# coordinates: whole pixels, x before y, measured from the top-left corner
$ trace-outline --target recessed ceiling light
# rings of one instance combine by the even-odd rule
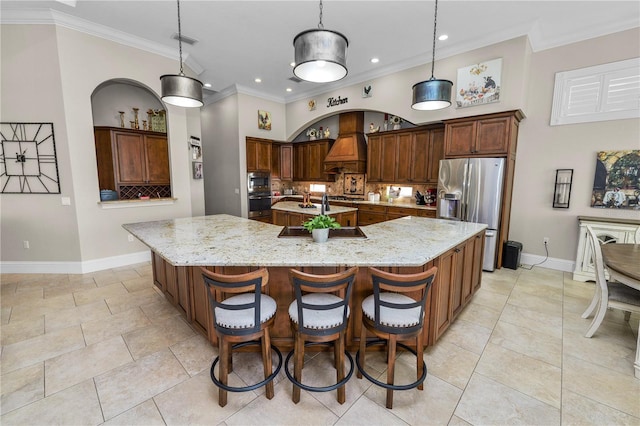
[[[290,88],[286,88],[287,93],[288,92],[291,92],[293,90]]]
[[[204,86],[208,88],[212,87],[211,83],[204,83]]]
[[[263,81],[259,78],[255,78],[254,82],[255,81],[256,83],[260,83]]]
[[[291,62],[290,65],[291,67],[295,67],[296,63],[295,62]]]
[[[444,34],[443,34],[438,37],[438,40],[443,41],[448,39],[448,35]]]
[[[373,63],[377,63],[379,62],[379,58],[375,57],[374,57],[370,59],[370,62]]]

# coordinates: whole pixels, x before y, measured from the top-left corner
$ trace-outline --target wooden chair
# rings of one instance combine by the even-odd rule
[[[360,340],[360,347],[355,359],[358,367],[358,379],[364,375],[372,383],[387,389],[386,407],[391,409],[393,404],[393,391],[417,388],[422,391],[427,372],[423,357],[423,330],[426,300],[437,271],[437,267],[433,267],[426,271],[413,274],[395,274],[379,270],[375,268],[369,268],[372,280],[373,294],[364,299],[362,303],[363,323]],[[402,347],[415,355],[417,359],[417,381],[404,385],[394,385],[396,346]],[[373,377],[365,371],[365,347],[387,343],[387,382],[383,383]],[[415,339],[415,351],[397,340]],[[368,342],[366,341],[367,330],[374,334],[378,339]],[[416,293],[421,296],[415,298],[409,297],[408,293]]]
[[[352,357],[345,349],[345,333],[350,312],[349,305],[350,295],[357,272],[359,267],[353,267],[346,271],[327,275],[316,275],[305,273],[292,269],[289,274],[296,298],[289,306],[289,314],[294,335],[294,349],[288,355],[285,361],[285,371],[288,378],[293,384],[292,401],[297,404],[300,400],[301,389],[314,392],[327,392],[337,389],[337,399],[340,404],[344,403],[346,398],[345,385],[352,375],[354,370],[354,363]],[[332,343],[334,347],[334,360],[336,372],[336,383],[329,386],[319,387],[302,384],[302,375],[305,347],[309,345]],[[344,369],[345,353],[350,363],[350,371],[345,375]],[[289,360],[294,355],[294,375],[289,372]]]
[[[247,392],[266,385],[266,397],[271,400],[274,395],[273,379],[278,375],[282,365],[282,356],[277,347],[271,345],[270,330],[274,323],[277,306],[275,299],[261,292],[269,280],[268,270],[264,268],[248,273],[236,275],[223,275],[201,268],[204,280],[208,290],[208,295],[214,319],[215,328],[218,339],[219,356],[214,359],[210,371],[211,380],[219,387],[219,406],[224,407],[227,403],[227,391],[236,392]],[[264,380],[252,385],[241,387],[228,386],[228,375],[232,370],[232,350],[249,345],[261,345],[264,376]],[[278,364],[273,372],[271,353],[273,349],[279,359]],[[214,375],[214,368],[219,361],[219,379]]]
[[[594,295],[590,304],[582,315],[582,318],[588,318],[594,311],[597,306],[597,311],[589,328],[584,337],[592,337],[602,323],[608,308],[620,309],[625,312],[625,321],[629,321],[631,312],[640,313],[640,291],[621,283],[611,281],[607,282],[604,273],[605,268],[600,244],[601,243],[591,226],[587,225],[587,230],[592,250],[592,258],[595,270],[596,284]]]

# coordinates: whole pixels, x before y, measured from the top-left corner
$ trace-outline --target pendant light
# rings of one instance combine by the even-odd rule
[[[418,110],[436,110],[445,108],[451,105],[452,82],[448,80],[435,79],[434,75],[435,55],[437,13],[438,0],[435,0],[434,26],[431,71],[431,79],[418,83],[413,86],[413,99],[412,108]]]
[[[161,85],[162,101],[169,104],[182,107],[199,107],[203,106],[202,96],[202,84],[199,80],[186,76],[183,71],[181,26],[180,19],[180,1],[177,0],[178,14],[178,37],[179,47],[180,69],[179,75],[169,74],[160,76]]]
[[[323,12],[322,0],[319,5],[320,11],[318,28],[304,31],[300,33],[294,38],[295,60],[294,75],[303,80],[318,83],[324,83],[336,81],[345,77],[348,71],[346,67],[346,50],[348,46],[348,39],[342,34],[335,31],[325,30],[322,22]]]

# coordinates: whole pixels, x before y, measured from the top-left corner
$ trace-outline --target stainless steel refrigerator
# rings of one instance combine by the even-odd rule
[[[440,160],[437,200],[437,213],[438,218],[487,224],[483,266],[483,270],[491,271],[495,270],[496,255],[498,240],[498,232],[501,214],[502,193],[505,169],[505,158],[464,158]]]

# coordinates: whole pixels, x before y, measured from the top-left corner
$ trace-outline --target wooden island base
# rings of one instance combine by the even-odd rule
[[[426,270],[433,266],[438,266],[438,272],[427,301],[424,334],[424,341],[427,346],[433,345],[469,302],[473,294],[480,288],[484,243],[484,231],[481,231],[429,262],[419,267],[376,267],[394,273],[414,273]],[[217,340],[207,293],[199,266],[174,266],[155,252],[152,252],[154,282],[172,304],[178,308],[190,324],[208,338],[213,345],[217,346]],[[293,347],[293,339],[288,312],[289,305],[295,296],[289,281],[289,267],[268,267],[269,275],[268,294],[276,300],[278,305],[275,324],[272,334],[272,342],[282,350],[290,351]],[[373,291],[367,266],[360,266],[351,297],[351,315],[346,337],[346,346],[349,351],[357,351],[362,323],[361,301]],[[235,266],[212,266],[207,268],[218,273],[227,274],[237,274],[257,269],[257,267]],[[342,267],[292,267],[302,271],[315,274],[329,274],[348,269],[347,265]]]

